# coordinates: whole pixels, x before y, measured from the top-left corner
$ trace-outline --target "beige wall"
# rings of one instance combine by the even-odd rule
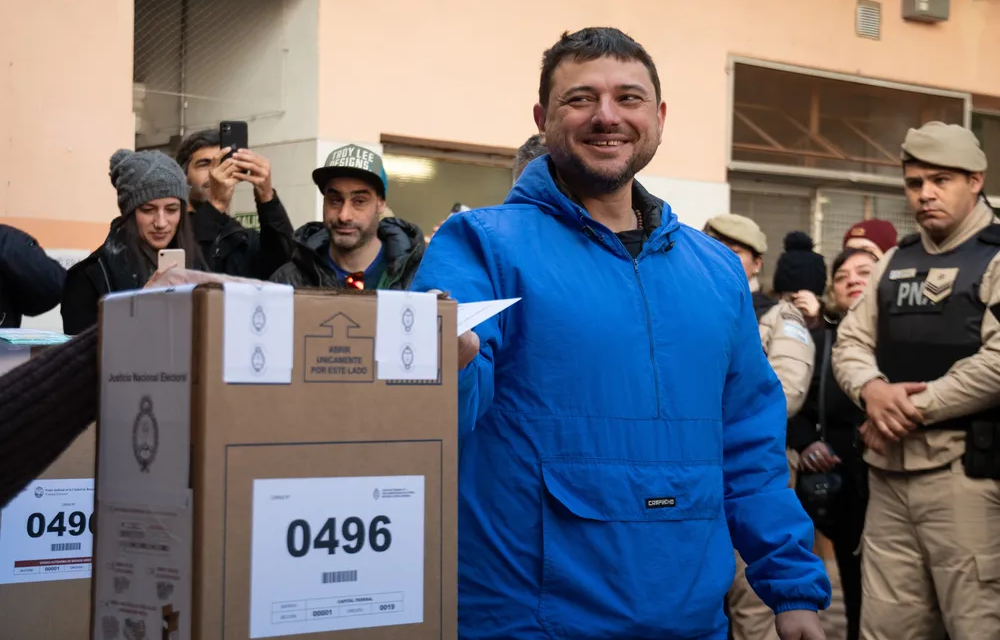
[[[45,248],[95,247],[105,238],[108,221],[117,214],[115,193],[108,177],[110,156],[119,147],[133,147],[132,84],[133,0],[88,0],[81,2],[34,0],[27,2],[5,2],[0,19],[0,171],[0,221],[23,229],[36,236]]]
[[[536,99],[541,52],[556,41],[562,31],[608,24],[625,30],[646,46],[657,62],[669,110],[664,145],[647,172],[672,178],[720,183],[726,180],[728,97],[727,65],[730,54],[886,79],[1000,96],[1000,76],[995,69],[1000,57],[1000,40],[986,26],[1000,24],[1000,3],[980,0],[952,0],[950,21],[937,25],[914,25],[901,20],[900,0],[883,0],[882,41],[865,40],[854,35],[855,0],[622,0],[612,3],[605,0],[512,0],[470,3],[466,0],[439,0],[432,5],[404,0],[372,0],[364,4],[320,0],[319,31],[320,37],[319,137],[377,142],[382,133],[501,146],[518,146],[534,129],[530,110]]]

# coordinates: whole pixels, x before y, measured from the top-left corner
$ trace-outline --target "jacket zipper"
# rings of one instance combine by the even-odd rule
[[[656,398],[656,402],[657,410],[656,417],[659,418],[661,414],[660,393],[657,367],[655,354],[654,339],[652,329],[651,316],[647,297],[645,293],[639,272],[637,259],[633,258],[632,261],[635,275],[643,301],[646,316],[647,330],[647,334],[649,339],[650,357],[654,375],[654,391]]]
[[[654,340],[651,317],[648,300],[640,276],[638,266],[638,260],[630,255],[618,236],[614,235],[615,239],[626,255],[628,255],[632,262],[635,278],[639,288],[643,303],[646,316],[647,334],[649,341],[650,358],[654,376],[654,392],[656,399],[656,416],[658,419],[661,415],[661,404],[658,373],[655,353]],[[593,239],[596,234],[590,226],[584,226],[584,233]],[[604,240],[603,233],[599,237],[602,244]]]

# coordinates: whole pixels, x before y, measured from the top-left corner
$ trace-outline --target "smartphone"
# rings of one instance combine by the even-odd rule
[[[236,150],[249,148],[248,139],[248,126],[246,121],[222,121],[219,126],[220,148],[230,147],[231,151],[223,158],[223,161],[227,160]]]
[[[158,270],[163,271],[173,265],[182,268],[186,266],[185,257],[185,249],[163,249],[158,252]]]

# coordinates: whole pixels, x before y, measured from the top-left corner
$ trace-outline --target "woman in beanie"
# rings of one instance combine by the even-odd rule
[[[186,213],[188,186],[185,174],[173,159],[158,151],[134,152],[120,148],[110,159],[110,178],[117,192],[117,199],[121,216],[112,221],[110,231],[103,245],[68,271],[61,306],[64,333],[75,335],[98,322],[98,300],[107,293],[141,288],[157,270],[158,250],[170,248],[185,249],[186,268],[204,269],[204,263],[191,234]]]
[[[877,257],[865,249],[847,248],[834,259],[831,270],[832,290],[823,314],[822,324],[813,331],[813,339],[817,346],[817,364],[807,399],[800,413],[788,421],[787,445],[798,452],[801,473],[837,473],[843,484],[821,510],[805,495],[800,492],[804,504],[818,530],[832,542],[839,572],[847,622],[846,640],[856,640],[860,637],[861,583],[861,561],[855,553],[861,541],[867,503],[867,467],[856,444],[857,430],[865,420],[865,413],[852,402],[836,382],[832,370],[831,353],[839,322],[866,287],[877,262]]]

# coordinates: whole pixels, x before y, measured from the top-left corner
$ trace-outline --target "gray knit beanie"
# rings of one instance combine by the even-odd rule
[[[173,197],[180,199],[182,203],[187,201],[189,190],[185,173],[173,159],[159,151],[142,151],[136,152],[126,149],[120,149],[112,155],[110,162],[110,179],[117,192],[117,198],[120,211],[123,216],[132,213],[142,205],[155,199]]]

